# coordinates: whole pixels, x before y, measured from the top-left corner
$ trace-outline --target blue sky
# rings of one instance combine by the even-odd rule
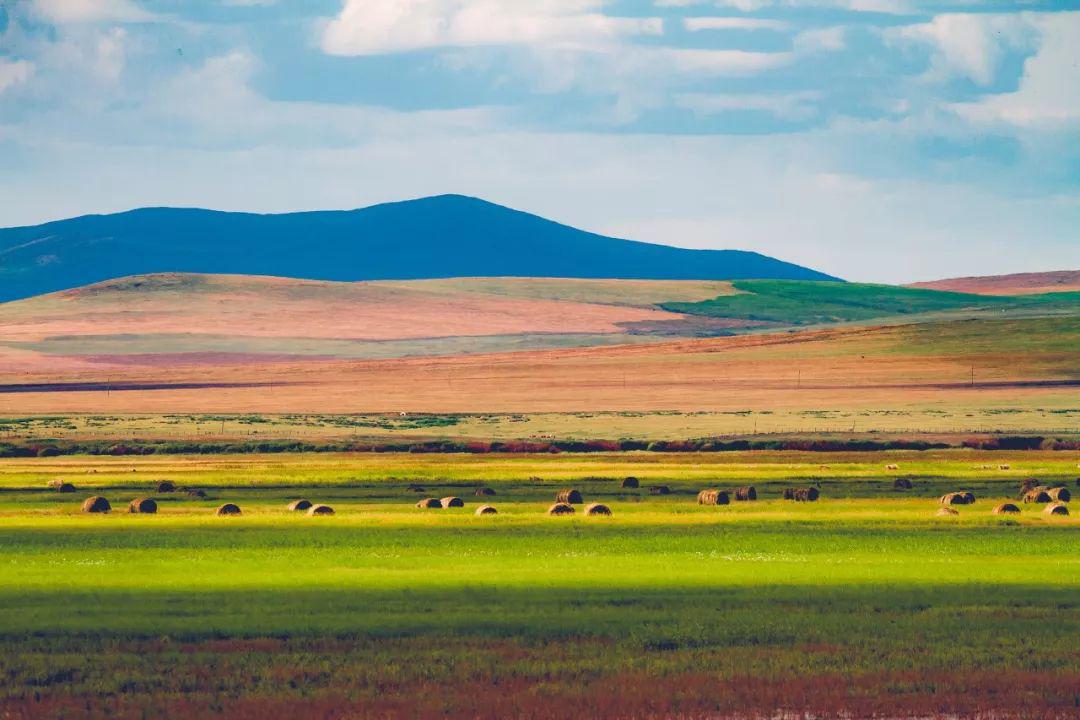
[[[1080,10],[1080,3],[889,0],[610,0],[0,0],[0,227],[148,205],[196,206],[265,212],[350,207],[445,192],[475,195],[595,231],[678,246],[751,249],[852,279],[897,282],[950,276],[1080,268]]]

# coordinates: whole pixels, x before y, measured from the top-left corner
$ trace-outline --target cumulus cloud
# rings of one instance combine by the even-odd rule
[[[322,36],[322,49],[332,55],[366,55],[408,51],[436,47],[565,43],[587,45],[629,35],[656,35],[662,32],[662,21],[656,18],[624,18],[607,16],[600,12],[603,3],[593,0],[390,0],[347,0],[341,12],[325,26]]]
[[[34,65],[26,60],[10,61],[6,61],[0,58],[0,93],[11,87],[25,82],[32,76],[34,69]]]
[[[929,45],[933,50],[929,79],[941,80],[956,77],[965,77],[982,86],[988,86],[993,82],[1002,63],[1009,52],[1030,48],[1036,37],[1035,27],[1028,16],[1020,14],[1004,15],[974,14],[942,14],[934,17],[930,22],[886,30],[886,38],[901,43]]]
[[[157,17],[146,11],[130,0],[33,0],[33,10],[37,16],[49,22],[60,23],[136,22],[152,21]]]
[[[959,104],[953,107],[962,115],[976,122],[1002,122],[1024,126],[1052,126],[1080,121],[1080,68],[1077,61],[1077,49],[1080,45],[1080,13],[1059,13],[1038,18],[1036,24],[1041,33],[1041,42],[1038,52],[1026,60],[1018,89],[1014,92],[987,96],[975,103]]]

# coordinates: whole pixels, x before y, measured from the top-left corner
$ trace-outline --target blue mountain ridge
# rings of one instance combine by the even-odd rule
[[[247,274],[339,281],[491,276],[650,279],[775,279],[836,280],[828,275],[753,252],[733,250],[691,250],[597,235],[475,198],[458,195],[444,195],[350,210],[263,214],[170,208],[147,208],[106,215],[90,215],[32,226],[0,229],[0,303],[125,276],[164,272]]]

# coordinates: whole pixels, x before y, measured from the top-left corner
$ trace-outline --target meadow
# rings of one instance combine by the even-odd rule
[[[0,460],[0,717],[203,717],[226,711],[233,717],[429,717],[450,713],[474,717],[773,717],[784,710],[815,715],[1074,717],[1080,698],[1080,608],[1080,520],[1043,515],[1041,506],[1023,505],[1020,516],[993,516],[991,506],[1015,494],[1023,477],[1074,485],[1079,457],[1076,452],[949,452],[518,455],[366,455],[84,457]],[[556,489],[572,486],[613,509],[609,517],[545,515]],[[761,499],[718,507],[696,505],[697,489],[755,484]],[[951,489],[971,489],[979,499],[954,517],[937,517],[938,496]],[[782,501],[782,487],[818,483],[823,498],[814,504]],[[333,505],[335,516],[311,517],[285,510],[297,496]],[[465,508],[420,511],[418,497],[462,496]],[[115,512],[88,516],[77,509],[89,493],[108,496]],[[128,515],[126,501],[150,493],[160,502],[157,515]],[[153,490],[164,479],[208,493],[204,499]],[[212,510],[226,501],[241,505],[240,517],[216,517]],[[60,494],[44,486],[57,478],[76,484],[77,493]],[[481,501],[498,507],[496,516],[474,516]],[[893,489],[896,476],[912,480],[911,490]],[[637,490],[620,486],[627,475],[641,479]],[[668,485],[671,495],[649,494],[655,484]],[[494,489],[494,497],[473,496],[480,485]]]

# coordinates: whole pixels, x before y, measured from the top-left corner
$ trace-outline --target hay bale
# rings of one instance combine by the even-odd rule
[[[585,507],[585,514],[588,516],[611,516],[611,511],[608,506],[598,503],[591,503]]]
[[[940,501],[942,505],[965,505],[970,504],[964,492],[951,492],[941,497]]]
[[[936,515],[941,516],[955,516],[959,514],[958,511],[950,507],[942,507],[937,510]]]
[[[74,493],[76,489],[73,484],[56,479],[49,482],[47,486],[60,493]]]
[[[233,516],[240,515],[241,511],[238,505],[231,503],[225,503],[216,509],[215,514],[218,516]]]
[[[802,502],[812,502],[818,499],[820,492],[816,487],[797,488],[791,487],[783,490],[783,498],[787,500],[792,500]]]
[[[964,504],[974,504],[976,498],[973,492],[968,491],[964,491],[961,493],[964,499]]]
[[[1047,505],[1043,510],[1044,514],[1062,516],[1069,516],[1069,508],[1063,503],[1058,502]]]
[[[730,503],[730,498],[727,492],[722,491],[718,489],[706,489],[699,492],[698,497],[698,505],[726,505]]]
[[[906,478],[896,478],[893,483],[893,488],[896,490],[901,490],[912,489],[913,485],[910,479]]]
[[[786,500],[795,500],[795,488],[789,487],[782,490],[782,498]]]
[[[751,486],[743,486],[734,489],[734,499],[737,501],[755,501],[757,498],[757,493],[755,487]]]
[[[621,485],[622,488],[630,489],[634,489],[639,488],[639,481],[637,477],[629,476],[631,477],[626,477],[622,480]]]
[[[160,493],[171,493],[176,491],[176,485],[171,481],[167,480],[163,480],[158,482],[155,488],[155,492]]]
[[[1068,503],[1071,499],[1071,493],[1065,486],[1056,486],[1058,487],[1049,488],[1047,492],[1053,501],[1055,502]]]
[[[323,516],[334,515],[335,512],[331,506],[321,504],[317,504],[311,506],[307,511],[307,515],[312,517],[317,516]]]
[[[129,513],[146,514],[155,514],[158,508],[155,499],[145,497],[143,498],[136,498],[129,503]]]
[[[994,507],[991,513],[995,515],[1010,514],[1020,514],[1020,508],[1014,504],[1010,503],[1003,503]]]
[[[88,513],[106,513],[111,511],[111,506],[109,502],[105,497],[99,496],[91,496],[85,500],[82,506],[82,511]]]
[[[306,511],[312,507],[312,503],[308,500],[304,499],[298,499],[289,503],[287,506],[288,511],[299,512]]]
[[[443,507],[440,501],[434,498],[425,498],[416,503],[416,507],[422,509],[440,509]]]
[[[480,487],[475,490],[475,496],[493,496],[496,494],[495,490],[489,487]]]
[[[1049,503],[1054,501],[1046,487],[1040,486],[1031,489],[1026,492],[1023,498],[1023,502],[1028,503]]]
[[[186,492],[187,496],[194,498],[203,499],[207,497],[206,491],[196,488],[189,488]]]
[[[578,504],[583,504],[583,499],[582,495],[577,489],[564,489],[557,492],[555,499],[555,503]]]
[[[557,502],[549,507],[547,514],[555,516],[572,514],[576,511],[571,504],[562,502]]]
[[[672,493],[669,487],[665,485],[660,485],[658,486],[651,486],[649,489],[650,494],[658,496],[663,495],[668,495]]]
[[[1010,470],[1010,465],[1008,464],[1001,464],[998,466],[999,470]]]
[[[894,471],[899,470],[899,466],[896,464],[889,464],[884,467],[888,471]]]
[[[477,508],[474,514],[478,516],[487,515],[492,515],[497,514],[498,510],[494,507],[489,505],[482,505]]]
[[[464,507],[464,503],[461,498],[453,496],[445,497],[440,500],[440,505],[444,508]]]

